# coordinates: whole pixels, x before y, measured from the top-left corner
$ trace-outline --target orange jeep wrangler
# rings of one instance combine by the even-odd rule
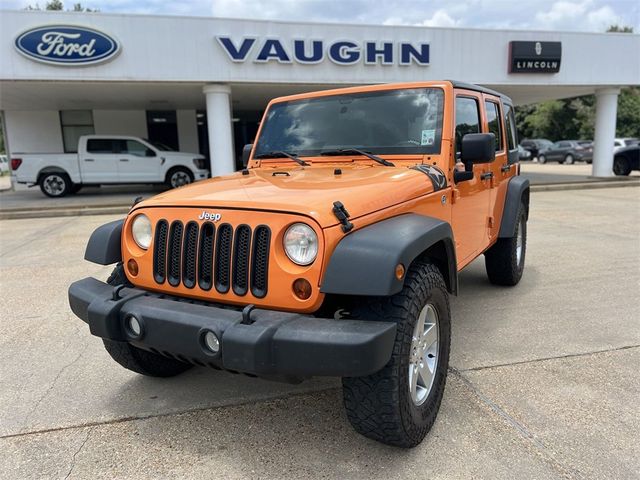
[[[68,291],[71,308],[103,342],[108,353],[125,368],[144,375],[169,377],[196,365],[294,382],[313,376],[341,376],[347,415],[355,430],[375,440],[405,448],[419,444],[433,424],[442,399],[449,360],[451,328],[449,296],[458,292],[458,272],[483,253],[490,282],[500,285],[517,285],[524,270],[530,183],[519,175],[517,140],[512,101],[500,93],[473,85],[449,81],[437,81],[337,89],[278,98],[268,104],[255,143],[244,148],[245,170],[167,192],[135,204],[125,219],[98,227],[89,240],[84,259],[101,265],[118,264],[106,283],[90,277],[73,283]]]

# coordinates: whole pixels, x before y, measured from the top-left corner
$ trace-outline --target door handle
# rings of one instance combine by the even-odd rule
[[[488,172],[481,174],[480,179],[481,177],[481,180],[491,179],[493,176],[493,172]]]
[[[506,173],[510,171],[511,167],[511,165],[510,164],[506,164],[501,167],[501,172]]]
[[[129,160],[125,158],[121,158],[120,161],[121,162],[128,162]]]
[[[92,162],[95,160],[91,158],[85,158],[84,161],[87,162]]]

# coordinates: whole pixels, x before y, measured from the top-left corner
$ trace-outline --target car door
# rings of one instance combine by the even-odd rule
[[[452,211],[452,225],[457,253],[458,267],[461,268],[471,261],[483,248],[488,240],[487,219],[490,201],[490,184],[486,176],[490,171],[490,164],[473,164],[474,177],[470,180],[462,181],[454,185]],[[483,100],[482,95],[477,92],[462,90],[456,90],[455,99],[454,138],[456,155],[456,159],[460,158],[462,139],[465,134],[482,132],[483,119],[482,108]]]
[[[161,165],[163,161],[152,148],[138,140],[134,139],[120,139],[119,144],[118,166],[119,180],[122,183],[137,183],[160,182],[164,180],[161,175]]]
[[[509,178],[516,173],[518,159],[518,152],[515,128],[515,120],[512,105],[505,104],[497,97],[484,94],[484,102],[486,123],[483,130],[494,134],[496,139],[495,150],[495,160],[488,165],[492,174],[487,184],[490,194],[490,201],[488,209],[488,242],[486,246],[497,237],[499,230],[499,221],[502,216],[502,211],[506,194]]]
[[[116,146],[113,139],[105,138],[87,138],[86,151],[79,154],[79,167],[83,184],[97,184],[118,183],[118,157],[116,151]]]
[[[562,153],[561,142],[556,142],[550,146],[548,150],[544,152],[545,155],[548,161],[556,161],[562,158]]]

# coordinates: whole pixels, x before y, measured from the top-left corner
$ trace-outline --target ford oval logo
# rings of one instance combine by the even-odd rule
[[[117,54],[120,48],[119,43],[113,38],[92,28],[64,25],[54,25],[34,28],[24,32],[15,39],[15,46],[20,53],[33,60],[56,65],[86,65],[99,63],[108,60]]]

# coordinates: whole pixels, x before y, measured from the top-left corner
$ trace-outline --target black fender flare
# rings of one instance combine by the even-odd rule
[[[509,238],[514,236],[517,220],[517,216],[520,203],[524,203],[525,209],[525,218],[528,219],[529,213],[530,187],[530,183],[528,179],[521,176],[515,176],[510,179],[507,190],[498,238]]]
[[[122,261],[121,244],[121,239],[124,220],[117,220],[103,225],[97,228],[92,234],[87,245],[84,258],[91,262],[102,265],[108,265]]]
[[[443,220],[413,213],[409,213],[378,222],[355,231],[342,239],[336,247],[330,259],[322,280],[320,291],[329,294],[376,296],[389,296],[399,292],[403,286],[404,278],[398,279],[395,274],[396,265],[401,264],[408,270],[412,262],[424,253],[440,268],[450,293],[457,294],[458,279],[455,246],[451,225]]]

